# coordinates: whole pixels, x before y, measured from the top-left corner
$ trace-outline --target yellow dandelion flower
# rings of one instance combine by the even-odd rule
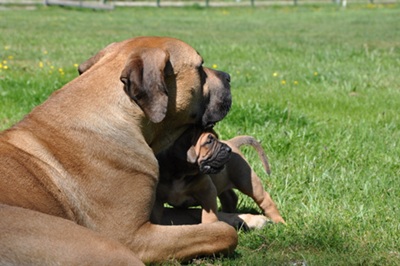
[[[14,57],[11,55],[9,55],[8,58],[9,60],[13,60]]]
[[[299,84],[298,81],[294,81],[294,83],[293,81],[294,85],[298,85]]]
[[[318,72],[314,72],[314,74],[313,72],[314,76],[318,76]]]
[[[52,66],[51,64],[50,69],[52,69],[53,71],[54,67],[53,64]]]
[[[63,69],[61,68],[58,69],[59,72],[63,72]]]
[[[1,70],[3,66],[1,62],[0,64],[0,68]]]
[[[48,51],[46,50],[44,50],[43,53],[44,54],[46,55],[47,53],[48,55]]]
[[[286,81],[284,80],[282,80],[281,83],[282,85],[286,85]]]
[[[10,46],[6,46],[5,45],[4,50],[9,50],[10,48]]]
[[[42,68],[43,68],[44,65],[42,61],[39,62],[39,67]]]
[[[79,64],[75,63],[73,66],[76,68],[80,67],[79,66]]]
[[[3,60],[3,64],[6,65],[7,63],[7,61],[5,60]]]
[[[214,69],[216,69],[218,67],[217,64],[213,64],[212,67]]]
[[[275,71],[273,74],[273,77],[277,77],[278,75],[277,71],[276,73]]]
[[[4,64],[3,69],[7,70],[9,68],[7,67],[9,66],[5,65]]]

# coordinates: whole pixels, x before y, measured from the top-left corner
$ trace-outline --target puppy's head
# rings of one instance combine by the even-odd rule
[[[226,116],[231,106],[230,77],[227,73],[203,67],[203,60],[196,50],[187,44],[177,39],[161,37],[140,37],[117,43],[113,43],[79,66],[79,73],[83,74],[87,72],[94,71],[101,65],[107,64],[111,72],[117,69],[121,70],[119,78],[127,95],[140,107],[148,119],[154,123],[163,123],[169,130],[186,125],[199,125],[205,128],[211,127]]]
[[[231,148],[227,144],[220,142],[215,134],[211,132],[204,132],[199,137],[195,146],[190,147],[187,153],[187,157],[189,162],[198,164],[200,172],[204,174],[215,174],[221,171],[230,158],[231,152]]]

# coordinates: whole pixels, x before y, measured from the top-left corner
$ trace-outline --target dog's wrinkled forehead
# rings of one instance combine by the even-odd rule
[[[79,73],[81,74],[96,64],[104,64],[104,62],[113,60],[113,58],[121,57],[125,57],[125,59],[118,62],[124,62],[121,66],[116,68],[123,67],[125,61],[130,59],[129,55],[136,51],[141,51],[144,49],[155,48],[163,50],[166,53],[175,73],[190,66],[196,67],[197,66],[201,66],[203,60],[199,53],[192,47],[186,43],[178,39],[167,37],[137,37],[120,42],[112,43],[103,49],[91,58],[79,66]]]
[[[175,45],[167,46],[167,51],[169,52],[170,56],[170,61],[175,73],[175,74],[180,72],[181,70],[185,69],[195,69],[200,67],[203,63],[203,59],[199,53],[194,49],[190,46],[185,43],[182,43],[185,45],[178,45],[180,46]]]
[[[192,66],[197,66],[202,64],[203,60],[199,53],[192,47],[188,44],[178,39],[167,37],[137,37],[139,38],[132,39],[130,45],[134,46],[135,48],[139,47],[152,48],[160,48],[166,51],[169,55],[170,61],[173,67],[176,68]]]

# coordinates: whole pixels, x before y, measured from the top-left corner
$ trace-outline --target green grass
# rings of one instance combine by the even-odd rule
[[[350,5],[345,10],[332,5],[316,6],[250,8],[117,8],[113,12],[39,7],[35,10],[16,10],[0,11],[0,61],[4,60],[0,74],[0,128],[6,128],[20,119],[34,106],[40,103],[52,92],[75,77],[77,73],[75,64],[82,62],[109,43],[140,35],[166,35],[180,38],[194,46],[204,57],[206,64],[231,73],[234,102],[230,115],[216,127],[222,138],[227,139],[239,134],[253,135],[261,141],[269,157],[273,173],[269,177],[263,174],[261,165],[254,151],[245,148],[245,154],[264,181],[267,189],[278,205],[287,222],[288,226],[272,225],[262,230],[246,233],[240,232],[240,243],[233,257],[195,260],[192,264],[253,265],[400,265],[400,188],[399,184],[400,170],[400,29],[398,5]],[[258,211],[253,202],[243,195],[239,204],[242,211]]]

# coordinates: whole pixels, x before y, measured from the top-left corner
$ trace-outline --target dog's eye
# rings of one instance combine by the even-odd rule
[[[207,139],[206,145],[207,144],[212,144],[214,141],[214,139],[210,134]]]

